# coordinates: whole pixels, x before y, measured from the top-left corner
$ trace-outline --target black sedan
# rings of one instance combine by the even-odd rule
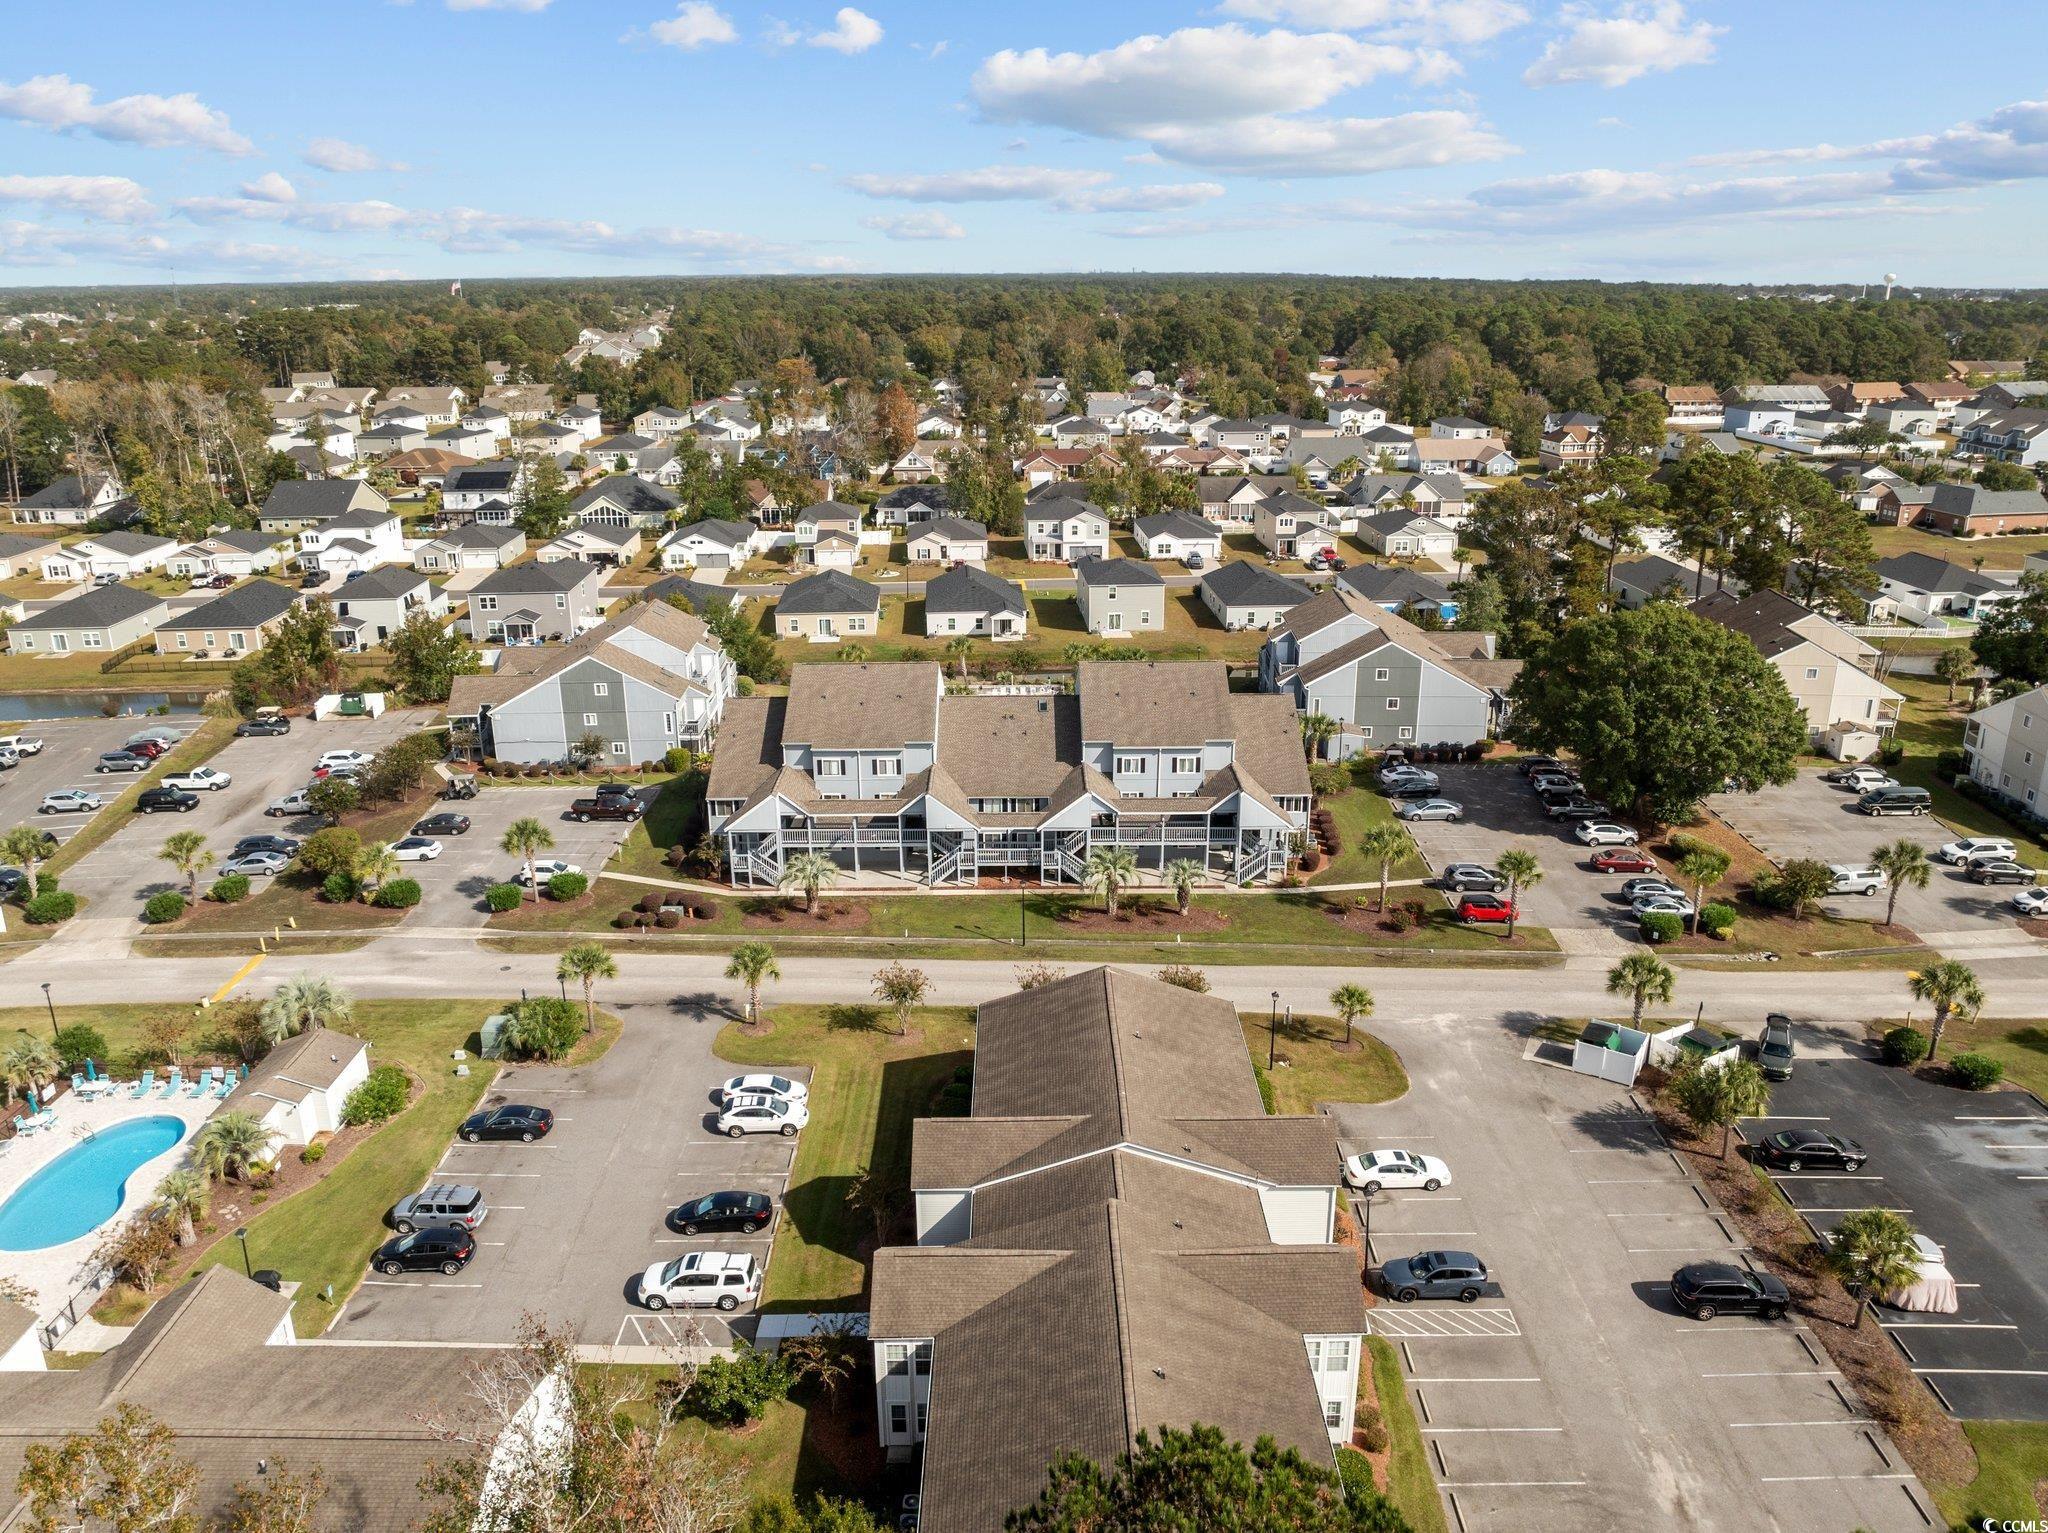
[[[147,789],[138,796],[135,807],[136,812],[143,813],[170,812],[189,812],[198,807],[200,801],[197,794],[186,790],[158,786]]]
[[[431,837],[463,835],[472,827],[469,816],[451,812],[433,814],[412,826],[411,835]]]
[[[450,1277],[460,1273],[476,1253],[475,1238],[471,1231],[457,1227],[437,1227],[419,1230],[396,1238],[379,1247],[372,1259],[371,1267],[387,1277],[411,1271],[438,1271]]]
[[[2034,871],[2012,859],[1989,859],[1971,864],[1966,868],[1966,877],[1971,881],[1986,885],[1997,884],[2031,885],[2037,880]]]
[[[725,1191],[711,1194],[678,1207],[671,1216],[670,1224],[683,1235],[691,1235],[712,1231],[735,1231],[751,1234],[767,1227],[773,1216],[772,1200],[764,1193],[741,1191]]]
[[[1699,1320],[1709,1320],[1719,1313],[1755,1313],[1766,1319],[1777,1319],[1786,1313],[1791,1299],[1786,1284],[1770,1273],[1753,1271],[1728,1263],[1698,1263],[1685,1266],[1672,1275],[1672,1295],[1679,1309]]]
[[[243,837],[235,843],[229,857],[234,858],[257,853],[272,853],[289,858],[298,855],[301,843],[294,838],[272,835],[258,834]]]
[[[514,1140],[530,1142],[546,1136],[550,1132],[555,1117],[548,1108],[527,1105],[509,1104],[472,1114],[460,1127],[459,1135],[466,1142],[473,1143],[487,1139]]]
[[[1767,1134],[1756,1146],[1756,1158],[1771,1169],[1795,1172],[1811,1167],[1855,1171],[1867,1161],[1867,1152],[1858,1142],[1811,1128],[1793,1128]]]

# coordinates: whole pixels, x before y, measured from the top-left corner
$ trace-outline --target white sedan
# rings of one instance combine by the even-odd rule
[[[1603,846],[1635,845],[1639,840],[1639,834],[1631,828],[1611,822],[1601,821],[1584,821],[1575,826],[1574,835],[1585,845],[1598,847]]]
[[[2011,899],[2012,907],[2022,915],[2033,916],[2048,915],[2048,887],[2032,887],[2017,892]]]
[[[443,843],[434,838],[421,836],[407,836],[391,844],[392,853],[400,862],[415,861],[430,861],[438,858],[443,852]]]
[[[1381,1150],[1366,1152],[1346,1158],[1343,1165],[1343,1180],[1353,1189],[1370,1193],[1392,1188],[1434,1191],[1452,1182],[1453,1177],[1446,1163],[1439,1158],[1403,1150]]]
[[[42,814],[54,814],[72,812],[93,812],[100,808],[104,801],[99,794],[79,789],[64,789],[46,795],[38,806],[38,812]]]
[[[750,1095],[729,1099],[718,1117],[718,1130],[735,1139],[751,1133],[777,1133],[785,1137],[793,1137],[808,1123],[808,1110],[805,1104],[762,1095]]]
[[[770,1097],[802,1105],[807,1104],[808,1090],[804,1083],[772,1073],[753,1073],[734,1077],[724,1082],[721,1088],[721,1100],[728,1101],[744,1096],[761,1096]]]
[[[536,882],[542,883],[559,874],[579,874],[582,870],[576,865],[555,859],[540,859],[535,862],[530,876],[527,868],[522,864],[512,881],[523,887],[529,887]]]

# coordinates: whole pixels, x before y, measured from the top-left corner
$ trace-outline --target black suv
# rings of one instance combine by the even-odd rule
[[[1672,1296],[1679,1309],[1700,1320],[1709,1320],[1719,1313],[1755,1313],[1766,1319],[1778,1319],[1786,1313],[1791,1299],[1786,1285],[1775,1276],[1724,1263],[1696,1263],[1680,1268],[1672,1277]]]
[[[469,1230],[455,1227],[434,1227],[399,1236],[379,1247],[372,1260],[373,1269],[387,1276],[410,1271],[438,1271],[450,1276],[460,1273],[472,1258],[476,1249],[475,1237]]]
[[[189,791],[163,786],[157,786],[145,790],[138,796],[135,807],[137,813],[151,813],[167,811],[178,812],[188,812],[199,806],[198,794]]]
[[[530,1142],[546,1136],[551,1131],[554,1115],[550,1109],[536,1106],[509,1104],[476,1113],[464,1121],[458,1132],[463,1141],[473,1143],[486,1139],[516,1140]]]
[[[707,1231],[737,1231],[752,1234],[766,1227],[772,1218],[772,1204],[768,1195],[758,1192],[726,1191],[712,1194],[678,1207],[671,1216],[671,1225],[685,1236]]]
[[[1868,1159],[1866,1150],[1857,1142],[1812,1128],[1794,1128],[1767,1134],[1756,1146],[1756,1159],[1771,1169],[1797,1172],[1807,1167],[1838,1168],[1852,1172],[1858,1170]]]

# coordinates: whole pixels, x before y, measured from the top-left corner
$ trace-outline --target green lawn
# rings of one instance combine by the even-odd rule
[[[671,845],[689,842],[693,829],[699,829],[699,815],[706,779],[700,774],[686,774],[663,785],[645,815],[629,831],[611,861],[612,870],[637,876],[671,878],[677,875],[662,860]]]
[[[161,928],[148,928],[133,946],[138,956],[193,956],[256,952],[255,934],[273,933],[280,942],[295,932],[372,931],[398,925],[408,913],[363,902],[329,903],[320,897],[320,880],[311,874],[295,870],[266,879],[252,880],[253,894],[241,902],[226,905],[202,897],[218,873],[200,875],[201,899],[176,922]],[[355,946],[373,940],[373,936],[348,939]]]
[[[867,1256],[875,1244],[872,1219],[846,1205],[847,1188],[865,1167],[897,1198],[899,1218],[907,1213],[911,1120],[935,1114],[934,1094],[973,1058],[972,1012],[966,1008],[925,1008],[913,1017],[910,1038],[899,1040],[892,1033],[893,1017],[872,1005],[764,1007],[765,1034],[750,1037],[735,1023],[720,1032],[715,1047],[719,1057],[743,1066],[810,1066],[811,1121],[800,1139],[760,1308],[770,1311],[803,1312],[861,1308],[867,1281]]]
[[[2005,1065],[2005,1080],[2040,1096],[2048,1097],[2048,1019],[2020,1019],[1999,1017],[1950,1022],[1944,1030],[1940,1058],[1951,1059],[1959,1052],[1973,1051],[1988,1055]],[[1865,1024],[1874,1038],[1901,1024],[1905,1019],[1895,1016]],[[1910,1022],[1924,1034],[1929,1031],[1929,1019],[1923,1008]],[[1898,987],[1902,1001],[1907,995],[1904,978]]]
[[[1375,882],[1381,874],[1378,860],[1365,858],[1358,850],[1359,837],[1367,828],[1379,824],[1398,824],[1389,801],[1363,784],[1339,794],[1319,798],[1316,806],[1329,809],[1335,818],[1341,841],[1339,853],[1309,880],[1312,885]],[[1406,854],[1396,861],[1389,875],[1394,879],[1420,878],[1429,871],[1411,839]]]
[[[1978,1455],[1978,1476],[1970,1485],[1931,1485],[1938,1509],[1951,1527],[1957,1529],[1996,1525],[2017,1527],[2039,1527],[2042,1514],[2037,1488],[2048,1478],[2048,1423],[2033,1421],[1965,1421],[1961,1427]]]
[[[2048,533],[1990,537],[1957,538],[1917,528],[1878,526],[1871,529],[1874,551],[1879,560],[1910,552],[1924,553],[1940,560],[1970,567],[1981,557],[1985,568],[1997,570],[2020,569],[2027,554],[2048,550]]]
[[[1447,1525],[1442,1500],[1432,1473],[1417,1418],[1406,1394],[1396,1350],[1389,1341],[1376,1336],[1365,1339],[1371,1356],[1373,1385],[1389,1432],[1388,1495],[1414,1533],[1446,1533]]]
[[[1262,1069],[1270,1053],[1277,1065],[1269,1073],[1277,1114],[1302,1115],[1314,1113],[1319,1103],[1336,1102],[1372,1104],[1397,1099],[1407,1092],[1410,1083],[1396,1053],[1361,1024],[1353,1031],[1353,1048],[1338,1048],[1343,1036],[1343,1024],[1334,1017],[1299,1015],[1272,1028],[1268,1014],[1240,1013],[1249,1053]]]

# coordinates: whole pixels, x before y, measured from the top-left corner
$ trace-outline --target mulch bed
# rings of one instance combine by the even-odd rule
[[[748,930],[780,930],[794,932],[867,931],[872,913],[865,905],[821,901],[814,911],[805,913],[800,902],[784,903],[763,900],[749,903],[742,916],[742,925]]]
[[[1058,916],[1060,928],[1086,932],[1148,930],[1182,933],[1226,930],[1229,925],[1228,917],[1220,911],[1204,908],[1192,908],[1184,915],[1172,905],[1137,901],[1123,901],[1113,918],[1098,907],[1070,907]]]
[[[2028,935],[2039,938],[2048,938],[2048,919],[2038,918],[2025,918],[2018,921],[2019,928]]]

